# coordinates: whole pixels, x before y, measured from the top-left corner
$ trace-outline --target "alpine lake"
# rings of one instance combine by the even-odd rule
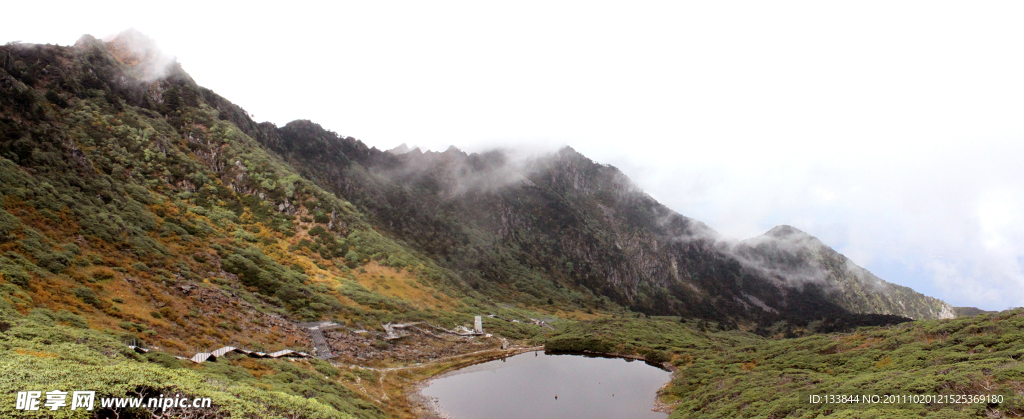
[[[670,380],[670,372],[637,360],[574,354],[546,354],[542,351],[535,351],[474,365],[442,375],[429,381],[422,391],[423,396],[433,399],[438,410],[452,419],[473,419],[572,418],[607,419],[635,418],[665,419],[668,415],[653,410],[657,391]]]

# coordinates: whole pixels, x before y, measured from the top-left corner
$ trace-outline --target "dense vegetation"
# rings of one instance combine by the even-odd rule
[[[344,280],[356,279],[360,267],[371,263],[414,273],[415,277],[457,297],[462,296],[446,271],[375,231],[351,204],[301,178],[239,130],[215,106],[238,110],[208,90],[196,86],[180,71],[161,81],[147,93],[108,82],[124,76],[124,70],[99,41],[86,37],[74,48],[11,45],[3,51],[9,73],[0,73],[5,82],[0,127],[0,195],[4,204],[0,212],[0,271],[5,281],[57,303],[140,323],[147,321],[120,310],[111,302],[113,281],[122,279],[145,290],[153,299],[177,285],[201,286],[210,282],[239,296],[262,311],[309,319],[352,314],[341,298],[349,288]],[[79,81],[99,77],[83,87]]]
[[[5,299],[0,299],[0,314],[5,320],[0,323],[0,365],[0,393],[7,398],[18,391],[97,389],[97,397],[133,397],[156,398],[163,394],[179,394],[189,398],[210,397],[215,409],[205,412],[211,417],[218,414],[234,417],[274,418],[301,412],[301,418],[383,418],[383,412],[376,406],[360,399],[347,388],[328,378],[342,374],[339,370],[321,361],[295,363],[273,360],[252,360],[247,358],[238,363],[221,362],[200,365],[178,360],[162,351],[140,355],[110,334],[88,329],[84,318],[67,311],[54,312],[47,309],[34,309],[26,316],[20,316]],[[39,417],[39,412],[16,411],[12,399],[0,404],[0,415],[7,417]],[[96,413],[82,410],[61,412],[76,417],[105,417],[113,412],[99,408],[98,400]],[[120,411],[121,417],[137,414],[147,417],[142,410],[135,411]],[[3,287],[0,295],[20,292],[9,285]]]
[[[869,327],[842,334],[820,334],[794,339],[766,339],[740,330],[723,330],[722,325],[697,321],[681,323],[673,319],[618,318],[575,323],[549,337],[547,349],[607,352],[640,355],[652,362],[668,362],[679,370],[664,392],[663,401],[676,404],[672,417],[763,418],[800,417],[932,417],[936,418],[1017,417],[1024,415],[1024,309],[948,320],[919,321],[884,327]],[[1004,403],[930,404],[899,403],[810,404],[809,395],[1002,395]]]
[[[85,344],[49,352],[39,360],[24,358],[41,346],[84,339],[62,328],[24,319],[47,317],[73,327],[105,330],[107,343],[133,340],[165,352],[191,356],[198,348],[211,349],[233,342],[268,351],[291,347],[299,349],[305,337],[292,321],[331,319],[350,324],[374,324],[395,319],[424,319],[452,326],[479,300],[467,299],[452,274],[377,232],[351,204],[305,180],[237,128],[225,115],[245,112],[196,84],[177,67],[167,77],[149,85],[135,78],[134,68],[121,62],[104,43],[87,36],[74,47],[8,45],[0,48],[0,287],[0,303],[10,305],[4,316],[19,334],[2,351],[5,362],[25,362],[42,372],[75,371],[75,375],[90,376],[85,367],[64,367],[80,353],[84,360],[105,351]],[[362,398],[315,383],[296,388],[298,373],[286,371],[275,375],[289,380],[260,380],[269,389],[328,402],[341,412],[359,412]],[[116,379],[115,367],[153,372],[154,366],[136,365],[140,358],[126,355],[121,362],[103,363],[101,357],[87,363],[96,371]],[[366,269],[404,279],[402,294],[372,286]],[[169,373],[155,382],[179,386],[204,378],[188,373]],[[242,392],[223,403],[234,404],[239,397],[257,403],[265,395]],[[64,337],[37,339],[21,334],[24,330]],[[232,373],[227,375],[241,388],[245,374]],[[4,407],[13,406],[13,393],[3,392]],[[133,386],[110,386],[112,393],[126,391]],[[310,408],[310,417],[317,417],[321,408]],[[21,377],[27,385],[37,378]]]

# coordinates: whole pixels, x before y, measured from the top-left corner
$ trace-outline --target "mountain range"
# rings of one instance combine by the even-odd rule
[[[976,313],[879,278],[812,236],[786,224],[747,240],[734,240],[657,202],[615,167],[595,162],[569,147],[546,154],[503,149],[467,154],[454,146],[440,153],[402,146],[382,151],[303,119],[281,126],[253,121],[246,110],[196,83],[173,59],[167,59],[140,33],[129,31],[106,42],[87,35],[72,46],[10,44],[0,47],[0,312],[0,331],[0,349],[31,347],[17,362],[65,362],[71,355],[32,357],[57,343],[94,354],[93,364],[104,365],[103,356],[133,361],[138,356],[111,349],[110,339],[135,342],[170,353],[187,355],[227,343],[269,351],[310,342],[302,322],[330,321],[365,333],[380,324],[416,321],[454,327],[482,314],[565,322],[670,316],[677,326],[690,324],[775,338],[810,335]],[[282,382],[259,382],[295,396],[319,395],[338,411],[360,417],[381,417],[385,405],[352,392],[368,380],[319,363],[300,371],[241,360],[222,375],[241,374],[259,381],[271,368]],[[381,339],[352,344],[353,363],[380,351],[392,360],[410,354]],[[543,342],[543,331],[486,319],[488,329],[514,340]],[[238,391],[234,396],[283,411],[297,401]],[[324,376],[344,375],[347,384],[315,382]],[[149,361],[178,367],[177,361],[150,354]],[[661,349],[648,352],[681,362],[687,355],[664,355]],[[328,336],[334,346],[357,338]],[[311,376],[301,385],[282,377]],[[54,372],[69,366],[44,365]]]
[[[265,123],[250,135],[281,157],[304,176],[325,189],[352,201],[377,227],[458,274],[462,283],[484,294],[509,301],[529,301],[536,305],[568,288],[583,293],[590,301],[606,299],[647,314],[755,321],[768,325],[780,320],[806,324],[799,319],[868,314],[892,315],[918,319],[954,317],[951,305],[882,280],[814,238],[790,226],[779,226],[759,237],[739,242],[725,238],[702,223],[677,213],[655,201],[616,168],[596,163],[568,147],[550,155],[520,156],[505,150],[468,154],[453,147],[443,152],[404,151],[402,147],[387,152],[369,148],[357,139],[341,137],[309,121],[295,121],[280,128]]]
[[[555,153],[524,156],[505,149],[469,154],[452,147],[442,153],[399,148],[385,152],[300,119],[282,127],[252,121],[243,109],[197,84],[176,63],[163,63],[138,33],[128,32],[107,43],[86,36],[73,47],[11,45],[5,46],[0,152],[6,161],[5,177],[23,177],[58,188],[57,201],[36,210],[78,218],[78,225],[38,233],[51,247],[69,244],[60,235],[109,244],[154,241],[152,231],[166,231],[171,218],[155,209],[152,195],[187,196],[186,201],[240,217],[248,211],[272,224],[295,214],[328,214],[330,219],[312,221],[328,232],[322,237],[344,239],[363,228],[377,233],[401,250],[436,265],[453,287],[487,300],[533,306],[603,307],[614,303],[649,315],[673,315],[766,325],[782,320],[800,325],[824,317],[877,314],[919,319],[954,317],[951,305],[882,280],[794,226],[779,226],[758,237],[742,241],[727,239],[699,221],[683,216],[655,201],[616,168],[595,162],[567,147]],[[13,240],[12,268],[35,272],[42,262],[22,240]],[[326,261],[341,259],[351,250],[380,261],[384,253],[335,246],[335,252],[320,252]],[[4,192],[7,214],[18,192],[9,189],[20,182],[9,180]],[[78,214],[77,207],[90,201],[101,210]],[[155,252],[135,252],[144,261]]]

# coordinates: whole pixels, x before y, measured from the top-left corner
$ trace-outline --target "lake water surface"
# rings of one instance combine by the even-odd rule
[[[667,414],[652,411],[657,390],[670,380],[670,373],[640,361],[573,355],[547,355],[543,352],[530,352],[507,358],[474,365],[442,376],[431,381],[422,392],[425,396],[437,399],[442,410],[454,419],[473,419],[572,418],[607,419],[638,418],[665,419]]]

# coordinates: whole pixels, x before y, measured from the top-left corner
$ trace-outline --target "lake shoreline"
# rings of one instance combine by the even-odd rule
[[[532,347],[521,347],[504,350],[497,354],[484,354],[466,361],[453,363],[438,373],[415,382],[405,393],[405,398],[413,408],[417,418],[422,419],[451,419],[449,415],[441,409],[437,399],[422,394],[422,390],[428,386],[430,382],[462,369],[475,365],[525,353],[544,350],[544,346],[534,346]]]
[[[589,355],[610,358],[618,358],[642,361],[647,364],[660,369],[673,373],[677,372],[679,369],[669,362],[658,363],[652,362],[642,356],[633,354],[611,353],[586,350],[580,351],[549,351],[545,350],[546,353],[556,354],[579,355]]]
[[[429,386],[431,382],[472,366],[535,351],[543,351],[547,354],[556,355],[577,355],[608,358],[617,358],[642,361],[651,366],[671,373],[669,381],[660,387],[655,394],[652,410],[660,413],[671,414],[675,406],[661,402],[662,391],[669,386],[679,370],[669,362],[659,363],[652,363],[641,356],[632,354],[610,353],[591,351],[547,351],[543,345],[534,347],[514,348],[500,354],[482,356],[469,362],[455,364],[436,374],[420,380],[411,386],[405,394],[406,398],[415,409],[416,417],[420,419],[451,419],[450,415],[441,408],[439,399],[423,394],[423,390]]]

